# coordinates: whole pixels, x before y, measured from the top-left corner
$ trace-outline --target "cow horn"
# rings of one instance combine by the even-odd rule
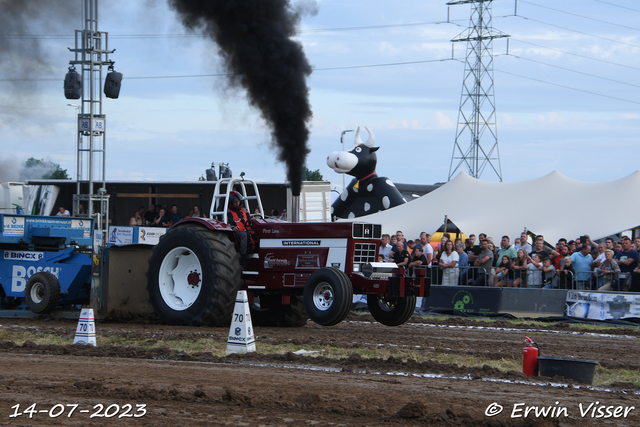
[[[362,143],[360,136],[360,127],[358,127],[356,131],[355,137],[354,139],[355,145],[361,145]]]
[[[365,145],[371,148],[374,146],[375,141],[375,137],[372,131],[370,130],[365,126],[365,128],[367,131],[369,135],[369,137],[367,141],[366,140]]]

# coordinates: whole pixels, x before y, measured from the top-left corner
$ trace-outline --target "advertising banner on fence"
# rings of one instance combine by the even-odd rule
[[[458,286],[431,286],[431,296],[425,300],[425,308],[430,310],[439,309],[446,309],[465,313],[486,314],[493,314],[498,313],[500,300],[501,288],[478,288]]]
[[[168,229],[163,227],[113,226],[109,226],[109,245],[114,245],[121,246],[135,244],[141,244],[154,245],[158,244],[160,238],[166,233]]]
[[[126,245],[133,244],[133,227],[121,226],[109,226],[108,233],[108,243],[115,245]]]
[[[135,227],[138,228],[137,241],[136,243],[143,244],[154,245],[158,244],[160,237],[167,233],[168,228],[150,227]]]
[[[616,293],[603,293],[583,291],[568,291],[566,299],[566,315],[570,317],[586,319],[609,320],[633,318],[640,318],[640,294]]]

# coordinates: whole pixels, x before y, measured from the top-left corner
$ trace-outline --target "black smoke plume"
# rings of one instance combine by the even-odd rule
[[[304,175],[303,170],[309,150],[307,145],[309,134],[307,126],[312,116],[309,100],[309,89],[305,81],[312,71],[301,44],[293,40],[302,13],[301,9],[294,10],[288,0],[168,0],[170,7],[178,12],[185,27],[192,31],[203,30],[216,42],[219,52],[230,75],[229,84],[245,88],[251,104],[259,108],[262,116],[271,127],[272,143],[277,149],[279,160],[285,163],[292,193],[299,196]]]

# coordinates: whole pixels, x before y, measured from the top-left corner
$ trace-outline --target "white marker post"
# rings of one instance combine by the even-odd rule
[[[227,354],[234,353],[241,353],[256,352],[255,337],[254,337],[248,300],[246,291],[238,291],[235,304],[234,311],[232,316],[226,352]]]
[[[94,314],[93,309],[82,309],[80,315],[76,332],[73,344],[93,345],[94,347],[97,346],[95,330]]]

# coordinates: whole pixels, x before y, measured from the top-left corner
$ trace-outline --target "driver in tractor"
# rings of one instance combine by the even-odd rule
[[[229,203],[227,215],[227,222],[234,232],[237,243],[238,241],[241,256],[245,257],[247,253],[251,251],[254,245],[253,242],[253,230],[251,226],[251,222],[246,211],[242,206],[242,195],[236,191],[231,191],[229,197]]]

